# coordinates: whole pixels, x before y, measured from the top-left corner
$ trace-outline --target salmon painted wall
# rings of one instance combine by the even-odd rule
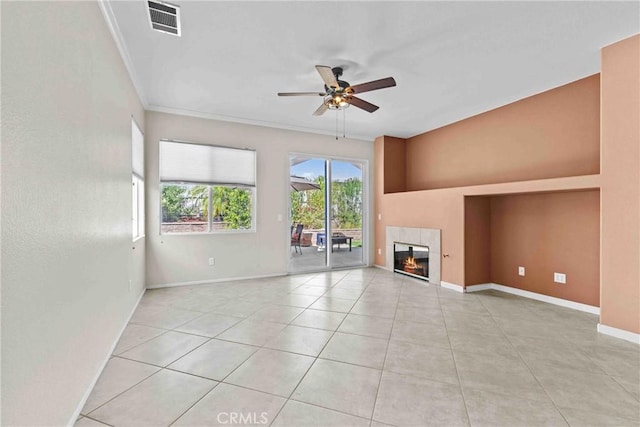
[[[385,137],[384,152],[384,162],[385,170],[393,172],[384,174],[384,193],[390,193],[406,191],[406,145],[404,139],[389,137]]]
[[[640,333],[640,56],[640,34],[602,49],[602,80],[601,85],[602,107],[602,179],[601,200],[602,208],[601,233],[601,324],[633,332]]]
[[[464,248],[465,260],[464,264],[465,268],[465,285],[483,284],[492,282],[491,277],[491,197],[464,197],[464,214],[465,220],[464,224],[465,244]]]
[[[490,262],[491,282],[594,306],[600,306],[599,299],[600,193],[596,190],[590,191],[501,196],[490,198],[490,234],[491,258]],[[567,284],[553,283],[554,272],[567,274]],[[525,276],[518,276],[518,266],[525,267]]]
[[[387,144],[393,145],[391,153],[401,152],[402,139],[385,136],[375,139],[375,214],[375,265],[385,266],[385,226],[398,226],[441,229],[442,253],[450,255],[442,260],[441,280],[460,285],[465,285],[465,196],[487,196],[499,194],[599,189],[599,76],[592,76],[442,128],[404,140],[405,158],[385,159]],[[500,169],[497,173],[482,175],[497,183],[470,183],[457,187],[461,182],[468,182],[466,177],[468,164],[457,160],[471,158],[482,159],[475,167],[484,170]],[[517,177],[504,171],[504,164],[512,162],[511,158],[505,157],[503,149],[507,139],[518,146],[518,168],[528,173]],[[385,182],[402,182],[401,177],[396,180],[385,178],[389,175],[405,175],[406,192],[385,193]],[[562,151],[562,162],[545,152],[549,147],[567,143],[572,145],[571,154],[577,157],[578,161],[568,156],[568,152]],[[453,188],[421,189],[428,184],[432,173],[429,169],[435,169],[440,177],[438,182],[452,184]],[[443,178],[451,171],[463,177],[464,181],[448,181]],[[542,135],[545,144],[532,143],[533,135]],[[523,164],[524,159],[532,159],[535,169]],[[481,143],[484,147],[481,153],[476,153],[474,146]],[[451,151],[446,142],[450,140],[457,150]],[[513,179],[513,182],[500,182],[494,178]],[[482,135],[482,142],[468,136]],[[544,167],[540,166],[543,160],[547,162]],[[559,104],[568,111],[558,109]],[[434,147],[428,146],[435,141]]]
[[[432,131],[408,139],[406,146],[406,190],[419,190],[465,186],[592,174],[599,174],[600,129],[599,92],[600,76],[594,75]]]
[[[385,266],[385,226],[398,226],[441,229],[442,253],[451,255],[442,259],[441,274],[442,280],[457,284],[464,283],[463,232],[464,228],[463,195],[460,191],[436,190],[435,191],[401,192],[388,194],[376,193],[375,197],[381,201],[375,219],[376,250],[375,255],[375,265]],[[381,214],[381,219],[378,219],[377,214]],[[380,139],[375,143],[383,143]]]

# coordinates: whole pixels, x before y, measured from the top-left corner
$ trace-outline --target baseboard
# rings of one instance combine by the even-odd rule
[[[376,264],[374,264],[373,267],[381,269],[386,271],[390,271],[390,272],[394,270],[388,268],[385,266],[380,265]]]
[[[624,330],[598,323],[597,327],[597,331],[602,334],[610,336],[630,342],[636,344],[640,345],[640,334]]]
[[[469,293],[486,290],[493,289],[493,284],[491,283],[487,283],[483,284],[469,285],[465,287],[465,293]]]
[[[463,286],[452,283],[447,282],[441,280],[440,285],[441,287],[462,293],[465,292]]]
[[[471,285],[466,287],[465,292],[473,292],[490,289],[512,294],[531,299],[581,311],[596,315],[600,315],[600,308],[598,307],[546,295],[507,286],[494,283],[485,283],[487,284]]]
[[[143,290],[131,311],[115,340],[112,344],[96,375],[84,395],[75,411],[73,416],[67,424],[69,426],[73,426],[80,415],[81,411],[105,368],[131,318],[138,306],[146,290]]]
[[[172,287],[186,286],[225,282],[238,281],[243,280],[258,279],[276,277],[282,277],[287,275],[289,273],[283,272],[281,273],[276,273],[272,274],[251,276],[235,277],[212,279],[198,281],[178,282],[165,284],[153,285],[147,286],[146,289],[156,289]]]

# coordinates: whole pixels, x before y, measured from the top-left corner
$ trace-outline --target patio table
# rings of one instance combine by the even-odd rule
[[[340,244],[348,244],[350,253],[352,250],[352,243],[353,237],[347,236],[342,233],[334,233],[332,236],[332,253],[333,251],[333,245],[338,245],[340,249]],[[317,239],[319,244],[323,247],[325,244],[325,233],[318,233]]]

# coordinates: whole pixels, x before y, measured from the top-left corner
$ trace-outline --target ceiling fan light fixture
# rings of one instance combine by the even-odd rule
[[[350,105],[345,98],[339,95],[329,95],[324,98],[324,103],[329,109],[336,110],[341,110],[346,108]]]
[[[340,79],[344,70],[340,67],[331,67],[320,65],[315,66],[324,83],[324,92],[281,92],[276,95],[281,96],[322,96],[323,100],[321,106],[312,114],[315,116],[320,116],[328,110],[344,110],[351,105],[373,114],[379,107],[353,95],[356,94],[396,86],[396,83],[393,77],[389,77],[352,86],[347,82]]]

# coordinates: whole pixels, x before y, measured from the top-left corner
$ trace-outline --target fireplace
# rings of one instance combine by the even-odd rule
[[[429,280],[429,247],[412,244],[409,244],[394,242],[394,271],[403,274],[425,280]]]
[[[408,253],[408,246],[413,247],[415,259],[415,251],[424,252],[428,251],[428,265],[426,269],[426,277],[420,277],[426,280],[431,284],[441,285],[441,230],[428,228],[420,228],[393,226],[386,226],[385,233],[385,268],[391,271],[396,270],[396,256],[394,252],[394,245],[403,245]],[[399,268],[404,272],[404,267]],[[404,250],[399,247],[398,250]]]

